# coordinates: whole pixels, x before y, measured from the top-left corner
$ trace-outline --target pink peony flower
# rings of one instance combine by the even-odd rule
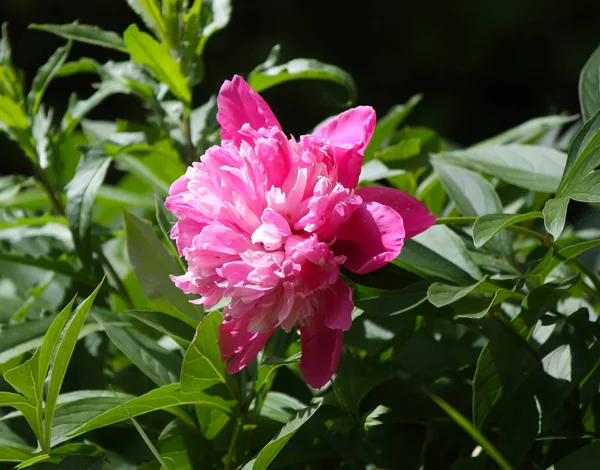
[[[199,302],[209,309],[224,298],[229,298],[219,336],[220,349],[229,373],[235,373],[246,367],[263,347],[275,328],[280,327],[288,332],[295,326],[299,328],[302,349],[301,372],[309,385],[315,388],[323,387],[337,369],[344,332],[350,328],[353,305],[351,288],[340,278],[340,265],[362,275],[374,270],[398,256],[405,240],[427,229],[436,221],[427,208],[411,196],[388,187],[371,187],[356,189],[364,152],[375,127],[375,113],[371,107],[362,106],[351,109],[324,123],[311,135],[300,136],[299,141],[287,137],[266,102],[238,75],[223,84],[219,94],[217,119],[221,127],[221,146],[213,146],[171,186],[165,206],[180,219],[170,232],[189,267],[185,275],[173,277],[175,284],[185,292],[202,296]]]

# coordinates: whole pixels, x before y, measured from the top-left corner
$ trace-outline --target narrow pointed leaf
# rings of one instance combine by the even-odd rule
[[[170,54],[168,46],[158,42],[149,35],[139,30],[136,25],[132,25],[124,32],[124,40],[128,50],[134,62],[140,63],[148,67],[159,81],[164,82],[169,88],[173,94],[185,102],[190,102],[191,96],[187,81],[181,71],[178,63]]]
[[[52,369],[50,376],[44,411],[44,432],[49,443],[50,442],[52,422],[57,400],[67,369],[81,330],[97,294],[101,288],[102,282],[92,294],[81,303],[65,328],[64,333],[57,347]]]
[[[577,133],[574,138],[569,149],[566,164],[559,187],[556,192],[556,197],[561,197],[568,194],[574,186],[582,180],[589,172],[597,167],[600,163],[600,109],[596,114],[591,117]]]
[[[39,68],[33,80],[31,88],[27,98],[28,108],[32,115],[36,114],[42,99],[45,91],[52,80],[64,64],[70,51],[71,45],[71,41],[65,46],[59,47],[43,66]]]
[[[600,109],[600,46],[593,52],[581,70],[579,78],[579,100],[584,121],[591,119]]]
[[[103,30],[97,26],[74,23],[69,24],[58,25],[54,24],[31,24],[28,28],[48,32],[57,35],[66,39],[78,41],[125,52],[125,45],[121,37],[115,32]]]
[[[67,217],[78,254],[86,266],[92,263],[92,255],[93,249],[91,237],[91,229],[95,198],[98,191],[103,182],[111,160],[101,150],[92,150],[82,156],[77,168],[75,176],[67,186],[67,204],[66,209]]]
[[[535,218],[542,218],[543,216],[541,212],[532,212],[524,214],[490,214],[478,217],[473,226],[473,239],[476,249],[482,246],[486,243],[498,232],[512,225]]]
[[[257,456],[245,465],[242,470],[266,470],[278,454],[303,424],[307,422],[314,414],[318,409],[320,405],[314,405],[298,412],[260,452]]]

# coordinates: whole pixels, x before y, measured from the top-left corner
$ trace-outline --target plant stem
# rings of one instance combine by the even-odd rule
[[[187,162],[190,167],[195,160],[196,162],[195,152],[195,148],[192,140],[191,133],[191,121],[190,116],[191,112],[190,108],[186,106],[184,112],[182,126],[182,132],[184,136],[186,144],[186,151]]]
[[[111,277],[117,288],[117,290],[131,309],[134,309],[134,304],[125,286],[113,267],[110,262],[103,253],[100,247],[97,252],[99,259],[108,275]]]
[[[233,466],[234,464],[233,460],[235,452],[235,448],[239,437],[240,431],[243,425],[243,416],[241,415],[237,417],[236,422],[231,440],[229,446],[228,450],[226,463],[224,469],[225,470],[233,470]]]
[[[60,215],[65,216],[66,212],[64,207],[62,203],[56,196],[51,185],[43,171],[36,163],[32,162],[35,174],[42,185],[45,191],[49,197],[53,205],[57,211]]]
[[[249,409],[252,402],[255,396],[255,386],[258,376],[259,365],[252,382],[247,396],[243,402],[240,398],[239,411],[227,454],[227,458],[224,470],[232,470],[233,468],[237,441]]]
[[[66,210],[60,199],[56,197],[54,191],[43,170],[33,161],[32,164],[35,173],[44,190],[47,194],[56,210],[61,216],[66,217]],[[134,305],[125,287],[114,268],[109,261],[99,248],[97,252],[99,258],[106,272],[113,280],[117,287],[117,289],[120,294],[132,309]]]

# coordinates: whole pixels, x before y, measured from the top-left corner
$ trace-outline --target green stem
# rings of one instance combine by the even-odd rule
[[[186,144],[186,150],[187,162],[190,167],[195,160],[196,162],[195,152],[195,148],[192,140],[191,133],[191,121],[190,116],[191,112],[190,108],[186,106],[184,112],[183,120],[182,125],[182,132],[184,136]]]
[[[102,252],[100,247],[97,252],[99,258],[107,274],[108,274],[115,284],[118,292],[128,305],[132,309],[136,308],[124,284],[116,272],[114,268],[110,262]]]
[[[56,196],[51,185],[46,176],[43,170],[34,162],[32,162],[33,167],[35,173],[43,188],[47,194],[58,213],[62,216],[66,216],[66,212],[64,207],[62,203]]]
[[[234,458],[237,441],[239,437],[240,431],[243,425],[243,418],[242,414],[236,420],[236,424],[234,428],[233,434],[230,442],[228,450],[226,463],[224,469],[225,470],[233,470],[234,466]]]
[[[36,163],[32,161],[33,168],[36,175],[44,190],[47,194],[55,209],[61,216],[66,217],[66,210],[60,199],[56,197],[53,189],[44,172]],[[124,285],[109,261],[104,255],[100,249],[98,249],[97,254],[107,274],[112,278],[116,285],[118,291],[132,309],[134,305]]]
[[[232,470],[234,467],[235,456],[236,450],[236,446],[239,436],[241,430],[248,413],[251,404],[255,396],[255,386],[258,376],[259,365],[252,382],[247,396],[243,402],[240,398],[239,411],[227,454],[226,464],[225,465],[224,470]]]

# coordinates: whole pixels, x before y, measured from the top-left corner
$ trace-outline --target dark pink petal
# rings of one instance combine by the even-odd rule
[[[434,224],[436,219],[435,215],[431,214],[428,208],[414,197],[406,193],[389,187],[372,186],[357,189],[356,194],[360,196],[364,202],[368,202],[373,201],[390,207],[400,214],[403,221],[405,232],[405,238],[411,238],[426,230]]]
[[[355,188],[358,182],[364,154],[366,148],[374,130],[376,119],[374,108],[366,106],[360,106],[344,112],[320,125],[312,135],[331,146],[331,151],[338,170],[338,181],[347,188]]]
[[[271,335],[272,331],[268,333],[256,333],[248,332],[249,317],[247,316],[237,319],[229,316],[225,318],[219,329],[219,345],[223,362],[231,359],[227,366],[227,372],[231,374],[238,372],[247,366],[256,356],[263,347]]]
[[[325,323],[328,328],[333,329],[340,329],[346,331],[350,328],[352,321],[352,313],[354,306],[352,298],[352,290],[341,278],[337,282],[324,291],[326,309],[325,314]]]
[[[300,327],[302,354],[300,365],[300,369],[305,380],[313,388],[318,389],[324,386],[329,380],[337,368],[339,362],[343,337],[343,332],[339,329],[330,329],[325,325],[322,313],[316,312],[307,322],[306,324]]]
[[[268,105],[244,80],[242,77],[235,75],[231,81],[225,81],[220,90],[217,100],[218,107],[217,120],[221,127],[221,136],[222,140],[232,140],[237,143],[242,139],[238,132],[244,124],[249,124],[252,129],[268,128],[272,126],[281,127],[278,121]]]
[[[349,270],[359,274],[364,274],[381,267],[398,256],[401,250],[405,236],[405,232],[402,218],[394,209],[376,202],[364,202],[339,229],[336,235],[336,241],[332,248],[336,255],[343,255],[347,257],[345,265]]]

